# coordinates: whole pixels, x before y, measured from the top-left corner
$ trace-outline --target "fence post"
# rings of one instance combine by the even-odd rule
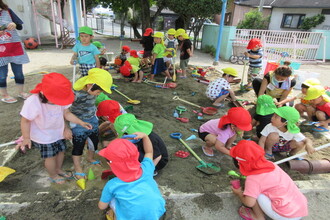
[[[294,52],[293,57],[296,62],[296,56],[297,42],[297,36],[295,35],[293,35],[293,40],[294,46],[293,50],[294,48],[293,52],[293,54]]]
[[[323,62],[325,62],[326,56],[326,41],[327,37],[324,35],[322,35],[323,40],[324,44],[323,51]]]

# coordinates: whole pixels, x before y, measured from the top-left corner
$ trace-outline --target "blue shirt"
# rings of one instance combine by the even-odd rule
[[[256,51],[249,50],[248,53],[251,55],[256,55],[260,56],[260,57],[256,59],[249,57],[250,67],[258,68],[262,67],[262,62],[263,50],[261,49],[259,49]]]
[[[76,43],[72,50],[78,54],[78,63],[81,64],[94,64],[96,63],[95,56],[96,55],[100,54],[100,52],[95,45],[91,44],[87,46],[83,46],[79,41],[78,43]]]
[[[115,200],[115,212],[117,220],[158,220],[165,212],[165,200],[163,199],[156,182],[153,178],[153,174],[155,167],[151,159],[149,158],[144,158],[141,164],[141,166],[143,173],[139,179],[132,182],[125,182],[116,177],[107,182],[102,192],[100,200],[101,202],[108,203],[114,198]]]

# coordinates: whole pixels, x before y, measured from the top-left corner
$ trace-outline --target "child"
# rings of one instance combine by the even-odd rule
[[[153,35],[154,39],[155,45],[152,51],[153,56],[152,59],[152,71],[151,73],[150,80],[154,80],[154,76],[162,72],[165,72],[167,78],[171,80],[172,78],[170,75],[168,70],[164,62],[163,56],[165,51],[165,47],[163,41],[164,34],[160,32],[157,32]]]
[[[89,139],[89,143],[92,144],[93,148],[88,150],[88,156],[87,160],[93,165],[101,163],[94,159],[94,153],[97,148],[98,142],[98,120],[95,115],[96,111],[95,100],[97,95],[104,91],[104,92],[111,93],[112,79],[111,75],[106,71],[98,68],[94,68],[89,71],[87,76],[83,77],[76,81],[73,87],[75,95],[75,100],[71,106],[71,110],[77,117],[86,122],[90,123],[94,128],[90,130],[87,130],[76,124],[70,123],[73,135],[73,147],[72,154],[74,165],[75,171],[75,175],[78,179],[85,178],[85,174],[83,171],[81,164],[81,158],[86,140]]]
[[[152,36],[153,32],[153,29],[151,28],[146,28],[145,32],[144,33],[141,41],[139,42],[141,43],[144,49],[143,57],[142,62],[143,67],[148,68],[149,68],[149,62],[151,58],[152,60],[152,52],[154,45],[154,40]]]
[[[92,44],[95,45],[100,52],[100,55],[104,55],[106,52],[106,50],[103,44],[99,41],[93,41]]]
[[[21,122],[23,141],[19,146],[23,152],[26,146],[31,149],[31,145],[39,149],[51,182],[59,184],[63,184],[70,176],[62,170],[62,166],[64,158],[64,153],[67,147],[66,144],[65,139],[71,139],[72,135],[71,131],[65,127],[64,119],[77,124],[87,130],[89,130],[93,127],[88,123],[84,122],[71,113],[68,108],[74,100],[74,95],[72,91],[70,82],[64,75],[57,73],[51,73],[44,75],[42,81],[32,90],[29,92],[33,93],[24,103],[23,107],[20,113],[22,117]]]
[[[247,48],[250,51],[245,52],[244,55],[249,58],[249,63],[248,80],[248,84],[246,85],[246,89],[248,90],[252,90],[252,81],[256,78],[260,77],[261,72],[262,68],[262,55],[263,57],[262,45],[261,40],[257,38],[254,38],[249,41]]]
[[[236,99],[234,92],[231,90],[230,83],[233,82],[234,78],[238,76],[236,69],[235,69],[231,67],[227,67],[227,68],[222,69],[223,73],[222,78],[219,78],[211,82],[208,86],[206,90],[206,96],[213,101],[213,105],[219,107],[219,108],[224,107],[224,103],[221,102],[229,95],[234,102]]]
[[[192,44],[190,40],[188,35],[185,33],[184,33],[180,35],[179,34],[178,39],[183,42],[182,43],[180,49],[180,68],[182,72],[181,73],[180,78],[187,78],[186,73],[186,68],[188,67],[189,59],[192,55],[193,57],[192,48]]]
[[[273,152],[288,152],[287,155],[291,156],[297,153],[301,150],[304,149],[310,154],[315,151],[312,145],[312,141],[301,133],[299,128],[296,124],[300,117],[299,113],[296,109],[292,107],[285,106],[274,110],[274,114],[271,119],[271,123],[266,126],[261,132],[261,137],[259,140],[259,145],[265,149],[265,155],[266,159],[271,160],[275,160]]]
[[[276,106],[274,102],[272,97],[267,95],[262,95],[257,98],[256,113],[253,118],[252,125],[253,127],[256,126],[256,133],[258,138],[262,137],[261,136],[261,132],[264,128],[264,127],[270,123],[271,123],[271,119],[274,113],[274,108],[275,110]]]
[[[166,53],[169,55],[165,56],[164,57],[164,61],[166,64],[167,68],[170,68],[172,64],[175,64],[174,59],[176,52],[178,48],[178,42],[176,38],[175,37],[175,33],[176,33],[175,29],[171,28],[172,29],[169,29],[167,33],[167,37],[165,40],[164,44],[166,48],[164,56]]]
[[[124,64],[127,59],[127,54],[129,53],[130,49],[130,47],[125,45],[123,47],[122,45],[122,50],[120,54],[120,55],[115,58],[115,64],[119,66],[125,65]]]
[[[97,48],[96,46],[91,43],[94,36],[93,37],[93,32],[91,28],[86,26],[84,26],[79,28],[79,36],[78,40],[82,43],[77,42],[73,48],[74,54],[71,59],[70,64],[74,65],[75,60],[77,59],[79,64],[80,72],[82,76],[86,76],[87,75],[89,70],[96,67],[100,69],[100,65],[99,56],[100,52]]]
[[[228,113],[219,119],[214,119],[210,120],[202,125],[201,126],[198,131],[198,134],[201,139],[206,142],[206,145],[202,147],[204,154],[211,157],[214,156],[212,147],[214,146],[217,150],[224,154],[229,155],[229,151],[237,135],[243,137],[244,131],[248,131],[252,129],[251,123],[252,121],[250,113],[242,107],[234,107],[229,109]]]
[[[142,139],[145,153],[143,161],[141,163],[138,161],[139,153],[135,145],[129,141],[124,139],[117,139],[111,142],[106,148],[101,150],[99,154],[109,160],[110,167],[116,177],[107,182],[103,190],[98,206],[102,210],[106,209],[110,204],[111,211],[112,209],[117,219],[134,220],[132,219],[154,220],[159,219],[165,212],[165,201],[162,197],[156,182],[153,178],[153,174],[155,167],[152,162],[153,154],[152,144],[147,134],[139,132],[135,132],[136,137],[133,139]]]
[[[138,55],[136,50],[131,50],[130,53],[130,57],[126,60],[131,64],[132,68],[131,72],[134,74],[134,78],[132,82],[134,82],[141,83],[143,78],[143,72],[140,67],[140,63],[141,61]]]
[[[114,127],[117,132],[119,137],[121,137],[125,134],[131,135],[135,132],[141,132],[146,133],[149,137],[152,143],[153,151],[154,152],[153,159],[154,165],[156,166],[155,171],[155,175],[157,175],[158,171],[165,167],[168,162],[168,154],[166,146],[162,139],[158,135],[152,131],[153,124],[149,122],[141,120],[137,120],[133,114],[125,114],[119,115],[116,119],[114,123]],[[143,149],[144,149],[144,142],[140,140],[139,142],[135,143],[137,146],[140,153],[139,159],[140,163],[143,159],[145,153]]]
[[[241,206],[238,211],[241,218],[246,219],[265,219],[265,214],[272,219],[293,220],[297,220],[308,215],[307,198],[301,193],[296,185],[290,177],[277,165],[269,161],[264,158],[264,150],[253,141],[242,140],[230,150],[230,155],[238,161],[240,173],[246,177],[244,192],[243,192],[241,187],[236,189],[232,186],[232,191],[240,200],[244,206]]]
[[[313,112],[312,119],[314,121],[318,121],[320,122],[316,124],[317,126],[318,127],[311,129],[314,131],[321,132],[325,132],[329,131],[328,126],[330,122],[330,100],[329,96],[325,94],[325,88],[319,85],[315,85],[317,86],[312,86],[308,88],[307,93],[305,99],[310,101],[311,105],[315,106],[316,110],[316,111]]]

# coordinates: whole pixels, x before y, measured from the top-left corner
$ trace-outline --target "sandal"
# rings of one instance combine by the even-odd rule
[[[89,163],[92,165],[97,165],[101,164],[100,160],[96,160],[92,162]]]
[[[16,103],[17,101],[18,100],[12,97],[8,96],[7,98],[2,98],[1,100],[2,102],[11,104],[12,103]]]
[[[213,149],[211,149],[212,151],[212,153],[210,153],[206,152],[206,147],[204,146],[202,146],[203,153],[207,156],[212,157],[214,156]]]
[[[86,179],[86,174],[84,173],[75,172],[74,174],[74,178],[78,180],[81,179]],[[79,176],[83,178],[79,178],[76,176]]]
[[[313,131],[320,132],[327,132],[330,130],[326,128],[321,126],[319,126],[315,128],[312,128]]]
[[[270,161],[275,161],[275,158],[273,154],[265,153],[265,158]]]
[[[54,178],[49,177],[49,181],[50,179],[51,183],[62,184],[66,183],[65,182],[65,179],[61,178],[57,179],[52,179]]]
[[[246,206],[241,206],[238,210],[238,212],[241,218],[245,220],[254,220],[254,218],[252,216],[251,212],[251,208],[245,207]],[[243,209],[244,211],[246,213],[243,213]]]
[[[58,174],[59,176],[64,178],[66,180],[73,179],[74,177],[72,171],[68,171],[66,172],[60,173]]]
[[[25,100],[31,95],[27,93],[22,93],[17,96]]]

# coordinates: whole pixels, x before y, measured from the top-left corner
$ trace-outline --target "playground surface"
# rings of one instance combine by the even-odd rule
[[[199,163],[194,157],[190,156],[185,159],[175,157],[174,153],[179,150],[185,150],[183,145],[177,140],[170,138],[170,133],[179,132],[183,134],[183,139],[197,134],[189,129],[197,129],[203,123],[214,118],[221,117],[233,105],[226,103],[225,109],[219,109],[217,114],[213,116],[203,115],[203,119],[198,120],[196,114],[191,111],[199,109],[172,99],[174,95],[202,106],[211,106],[211,102],[204,95],[206,85],[197,82],[191,77],[177,80],[178,87],[174,89],[164,89],[145,84],[126,83],[122,80],[114,80],[119,90],[131,98],[142,101],[139,105],[135,105],[129,112],[135,114],[138,119],[149,121],[154,124],[154,132],[161,136],[167,145],[170,157],[169,163],[155,178],[167,202],[167,213],[165,219],[171,220],[192,219],[212,220],[217,219],[240,219],[236,211],[240,205],[239,200],[234,197],[229,186],[230,177],[226,174],[230,170],[236,170],[230,158],[217,152],[213,158],[204,156],[201,147],[203,143],[200,139],[185,141],[189,146],[193,148],[200,157],[207,162],[213,163],[221,167],[221,172],[214,175],[207,175],[202,173],[195,168]],[[86,190],[82,191],[73,180],[61,185],[50,184],[38,151],[33,149],[24,154],[18,152],[11,154],[12,158],[5,165],[17,171],[0,183],[0,214],[10,219],[104,219],[104,212],[97,209],[97,203],[105,181],[100,179],[101,172],[108,168],[104,160],[102,166],[89,165],[84,159],[85,173],[91,167],[97,179],[87,182]],[[303,219],[329,219],[330,215],[327,210],[330,199],[330,174],[317,174],[309,175],[290,170],[284,163],[281,167],[288,172],[308,198],[310,215]],[[56,72],[62,73],[72,79],[72,66],[68,63],[72,54],[71,49],[59,50],[44,45],[40,49],[27,51],[32,62],[24,66],[24,73],[33,73],[41,71]],[[19,113],[24,101],[21,100],[13,105],[0,103],[1,120],[0,125],[0,143],[8,142],[20,136]],[[317,65],[302,65],[300,69],[319,73],[322,85],[330,85],[330,80],[328,76],[330,64],[319,64]],[[214,59],[209,55],[196,51],[190,62],[192,66],[211,66]],[[315,147],[330,142],[327,137],[319,133],[310,133],[309,127],[305,126],[301,131],[307,136],[313,139]],[[190,119],[190,123],[183,123],[175,119],[172,114],[177,105],[183,105],[189,110],[181,115]],[[121,43],[117,40],[108,40],[104,38],[99,39],[105,43],[108,50],[118,54]],[[42,79],[42,74],[37,74],[26,77],[26,84],[27,90],[32,89]],[[64,170],[73,170],[70,143],[64,163]],[[330,158],[330,148],[313,154],[310,158],[315,159]],[[231,66],[235,68],[242,74],[243,66],[220,61],[219,69]],[[237,92],[237,96],[251,101],[256,98],[251,90],[247,93]],[[119,101],[124,107],[129,105],[124,98],[116,93],[111,93],[110,98]],[[129,45],[131,49],[142,50],[139,42],[124,41],[123,45]],[[12,151],[13,145],[1,150],[0,156]],[[159,82],[164,81],[164,76],[156,77]],[[239,84],[235,84],[233,90],[239,90]],[[12,81],[9,85],[9,91],[14,92],[11,87]],[[247,107],[253,112],[252,106]]]

